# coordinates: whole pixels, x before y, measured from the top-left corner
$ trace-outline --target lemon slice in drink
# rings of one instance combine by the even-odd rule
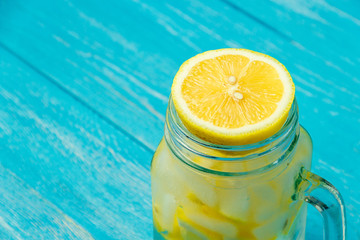
[[[172,96],[175,108],[180,118],[189,131],[201,138],[212,143],[226,145],[240,145],[254,143],[267,138],[276,133],[283,125],[293,102],[295,89],[291,76],[283,65],[275,59],[264,54],[244,49],[221,49],[202,53],[186,61],[180,68],[174,79],[172,87]]]

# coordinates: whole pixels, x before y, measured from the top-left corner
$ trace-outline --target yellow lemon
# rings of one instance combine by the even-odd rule
[[[174,79],[172,87],[172,97],[175,108],[180,118],[189,131],[202,139],[216,144],[229,145],[240,145],[254,143],[272,136],[282,127],[286,119],[294,98],[295,88],[291,76],[283,65],[275,59],[264,54],[244,49],[220,49],[202,53],[186,61],[180,68]]]

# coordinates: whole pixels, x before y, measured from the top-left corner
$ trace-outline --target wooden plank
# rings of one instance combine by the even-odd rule
[[[36,1],[30,7],[24,2],[5,2],[0,10],[1,21],[8,24],[0,25],[0,36],[10,41],[5,44],[16,46],[16,51],[25,57],[25,61],[31,62],[53,80],[83,101],[96,111],[107,117],[111,121],[137,139],[149,148],[154,150],[162,135],[167,98],[169,94],[169,83],[171,79],[166,80],[167,84],[161,84],[164,80],[164,73],[169,77],[169,69],[174,69],[176,65],[169,66],[173,61],[155,52],[143,52],[134,47],[138,44],[124,38],[120,32],[77,9],[72,3],[59,1],[51,3]],[[128,16],[113,12],[109,20],[117,18],[123,26],[127,26]],[[99,10],[98,14],[106,15],[107,9],[94,5],[92,10]],[[49,13],[55,9],[59,13],[50,17],[54,21],[49,23]],[[153,41],[148,41],[149,45],[160,48],[161,46]],[[28,44],[23,44],[22,37],[25,33]],[[71,15],[67,22],[63,20],[63,15]],[[132,29],[129,25],[125,30],[128,34]],[[132,13],[131,9],[123,9],[124,12]],[[141,30],[134,29],[134,32],[141,33]],[[47,42],[47,45],[37,44],[41,42]],[[36,7],[41,11],[32,12]],[[137,123],[137,127],[133,128],[133,123]],[[165,91],[158,92],[158,87]],[[154,83],[150,88],[148,82]],[[57,24],[62,21],[65,25]],[[158,34],[154,29],[154,36]],[[77,24],[72,24],[75,19]],[[136,16],[132,16],[135,22]],[[147,134],[143,134],[145,128]]]
[[[0,185],[1,201],[7,201],[0,205],[0,228],[3,236],[9,235],[16,239],[31,239],[36,236],[40,239],[51,239],[50,235],[59,236],[73,236],[73,239],[79,239],[89,233],[95,239],[150,239],[152,235],[151,204],[149,166],[152,153],[109,124],[81,103],[4,50],[0,49]],[[25,183],[11,175],[13,173],[20,177]],[[40,221],[37,226],[33,221]],[[28,204],[28,208],[21,209]]]
[[[335,114],[346,113],[354,109],[346,107],[349,97],[355,100],[359,98],[356,89],[339,86],[334,80],[345,76],[325,64],[323,60],[317,58],[293,45],[267,29],[262,25],[217,1],[209,1],[211,9],[198,1],[166,4],[141,1],[102,4],[95,2],[64,2],[44,3],[36,0],[31,6],[21,2],[12,2],[4,7],[12,10],[2,14],[8,23],[1,28],[2,35],[0,39],[4,44],[14,50],[32,64],[91,107],[153,150],[161,136],[165,108],[172,77],[181,62],[200,51],[227,46],[243,46],[268,53],[283,61],[293,74],[297,82],[300,98],[317,98],[326,105],[337,108],[324,112],[330,117]],[[27,45],[21,43],[24,31],[28,37]],[[55,9],[59,14],[55,16],[48,16]],[[333,99],[336,94],[338,103],[333,103]],[[359,112],[359,106],[355,105],[355,111]],[[135,121],[139,127],[132,127]],[[63,15],[70,16],[64,21]],[[55,65],[49,66],[49,61]],[[302,106],[307,105],[301,101]]]
[[[358,26],[359,24],[358,19],[360,19],[360,3],[359,1],[349,0],[344,0],[340,1],[334,0],[327,0],[324,5],[329,5],[333,12],[335,11],[338,15],[342,15],[340,17],[346,18],[351,21],[355,22]]]
[[[335,70],[343,75],[340,87],[349,89],[353,86],[359,87],[360,80],[359,76],[360,70],[357,66],[360,62],[360,50],[359,46],[360,36],[360,16],[359,18],[360,7],[359,3],[355,1],[351,1],[353,9],[357,9],[357,14],[353,16],[347,12],[349,7],[342,10],[344,6],[341,1],[332,1],[331,4],[324,0],[310,1],[299,0],[299,1],[276,0],[264,2],[265,1],[252,1],[246,4],[239,4],[231,0],[220,0],[235,10],[248,15],[253,18],[267,28],[275,32],[278,36],[303,49],[303,51],[308,52],[312,57],[321,59],[324,64]],[[333,83],[339,83],[339,79],[334,79]]]
[[[0,215],[0,238],[9,240],[32,239],[35,237],[38,239],[87,239],[91,240],[94,239],[83,227],[42,196],[12,172],[0,165]]]
[[[315,148],[314,163],[315,171],[327,178],[337,186],[344,195],[349,211],[349,219],[353,232],[357,231],[355,227],[359,222],[359,195],[358,186],[353,187],[351,183],[360,179],[360,173],[353,167],[359,158],[360,144],[356,134],[360,120],[359,93],[360,91],[356,76],[357,70],[349,65],[340,68],[333,64],[333,57],[327,64],[324,46],[318,55],[313,53],[305,43],[295,42],[287,35],[279,36],[279,32],[270,29],[257,20],[220,1],[214,0],[204,4],[200,1],[174,1],[170,2],[138,1],[114,1],[106,3],[82,1],[52,2],[33,1],[32,5],[19,1],[7,2],[1,10],[0,21],[7,24],[0,24],[0,41],[53,81],[112,123],[131,135],[153,150],[162,134],[162,120],[160,115],[164,113],[166,104],[165,97],[169,94],[172,77],[181,63],[198,52],[210,49],[224,47],[244,47],[270,54],[285,64],[294,78],[296,85],[301,114],[301,121],[313,136]],[[266,10],[267,2],[258,7]],[[137,108],[128,107],[129,102]],[[139,102],[138,97],[146,100]],[[22,40],[26,36],[26,45]],[[122,107],[121,111],[113,110]]]

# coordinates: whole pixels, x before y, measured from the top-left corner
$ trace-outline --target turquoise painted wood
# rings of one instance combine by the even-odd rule
[[[332,0],[300,1],[251,1],[217,0],[153,1],[149,0],[117,1],[46,1],[0,0],[0,239],[152,239],[151,201],[149,175],[150,160],[163,133],[164,117],[172,79],[181,63],[197,53],[211,49],[229,47],[242,47],[266,53],[280,60],[290,70],[296,84],[302,124],[309,130],[314,142],[313,171],[329,180],[342,192],[346,204],[349,239],[360,239],[360,126],[360,6],[357,0],[336,1]],[[311,208],[308,218],[307,239],[321,239],[321,217]]]
[[[9,235],[13,239],[99,239],[147,239],[151,234],[151,229],[143,225],[151,225],[151,205],[149,167],[152,154],[145,148],[109,124],[101,117],[35,71],[1,48],[0,53],[1,78],[0,101],[0,130],[0,174],[0,234],[0,240]]]

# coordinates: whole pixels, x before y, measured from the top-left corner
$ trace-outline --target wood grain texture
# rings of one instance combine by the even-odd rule
[[[0,197],[0,232],[11,239],[84,239],[147,239],[151,234],[151,203],[149,173],[151,153],[109,124],[66,93],[5,51],[0,49],[0,117]]]
[[[0,165],[0,182],[1,186],[0,191],[0,238],[3,239],[93,239],[90,233],[85,230],[85,229],[48,200],[43,198],[40,194],[12,172]]]
[[[183,61],[200,52],[211,49],[227,47],[243,47],[266,53],[280,60],[290,71],[297,87],[297,97],[300,107],[301,123],[308,129],[314,140],[314,159],[313,170],[333,183],[342,192],[347,206],[350,239],[360,238],[359,226],[360,222],[360,177],[358,162],[360,158],[360,80],[358,40],[360,36],[359,15],[355,9],[360,5],[355,1],[344,1],[344,5],[336,1],[250,1],[243,5],[229,0],[191,1],[155,1],[145,0],[123,1],[69,1],[15,1],[5,0],[0,3],[0,46],[11,54],[2,51],[1,88],[7,91],[1,93],[4,117],[0,120],[7,132],[14,131],[21,135],[7,135],[2,156],[4,167],[15,174],[70,216],[75,212],[73,219],[97,237],[120,238],[116,233],[124,233],[127,225],[131,229],[140,222],[126,222],[122,228],[115,229],[120,212],[115,212],[108,220],[109,227],[103,225],[101,213],[94,213],[94,207],[103,205],[104,200],[111,207],[125,202],[101,197],[117,192],[100,184],[99,194],[89,196],[90,205],[85,205],[81,211],[88,211],[95,216],[88,220],[76,211],[76,204],[82,205],[80,200],[72,204],[72,195],[62,197],[54,193],[51,186],[38,186],[45,178],[37,175],[53,176],[58,182],[77,192],[72,183],[77,177],[86,178],[87,174],[92,175],[88,188],[101,173],[96,164],[75,172],[82,164],[78,159],[85,153],[89,162],[101,157],[103,165],[107,157],[112,157],[105,150],[107,145],[90,145],[93,133],[89,135],[87,131],[96,131],[97,137],[110,144],[114,139],[127,146],[125,151],[135,155],[122,154],[126,161],[120,166],[131,172],[130,179],[147,182],[133,170],[140,167],[146,177],[150,157],[162,135],[165,111],[172,78]],[[23,109],[10,98],[6,98],[8,92],[12,96],[22,96],[21,101],[31,101],[31,110],[40,116],[47,116],[47,128],[43,127],[36,138],[27,130],[34,120],[31,111],[23,111],[21,115],[12,113]],[[122,192],[130,203],[129,212],[137,216],[144,215],[141,224],[146,226],[145,234],[149,239],[151,226],[149,206],[140,207]],[[18,73],[17,65],[34,75],[32,90],[9,82],[4,76],[11,76],[14,82]],[[78,107],[79,117],[72,115],[72,121],[80,121],[79,125],[88,127],[84,133],[75,125],[62,123],[70,102]],[[46,101],[40,90],[43,85],[50,89],[47,98],[59,93],[57,100],[64,109],[55,111],[44,105]],[[321,224],[315,212],[310,212],[309,238],[314,240]],[[64,176],[62,171],[56,169],[62,164],[71,164],[70,177]],[[51,131],[53,120],[65,135],[63,139],[58,133]],[[73,139],[72,133],[80,144],[75,148],[66,144]],[[148,188],[132,190],[148,197]],[[23,164],[37,171],[24,174]],[[32,156],[29,163],[22,156],[23,151]],[[43,155],[53,157],[43,162],[36,159]],[[54,166],[62,152],[68,154]],[[97,131],[91,126],[89,119],[94,119]],[[106,137],[108,133],[118,136],[110,140]],[[68,205],[62,205],[62,199],[70,199]],[[121,179],[116,189],[125,186]],[[14,63],[12,67],[6,65],[7,60]],[[23,85],[29,81],[23,74]],[[36,141],[46,144],[45,150]],[[11,165],[8,158],[17,160]],[[96,150],[96,156],[90,153]],[[132,209],[136,205],[140,210]]]

